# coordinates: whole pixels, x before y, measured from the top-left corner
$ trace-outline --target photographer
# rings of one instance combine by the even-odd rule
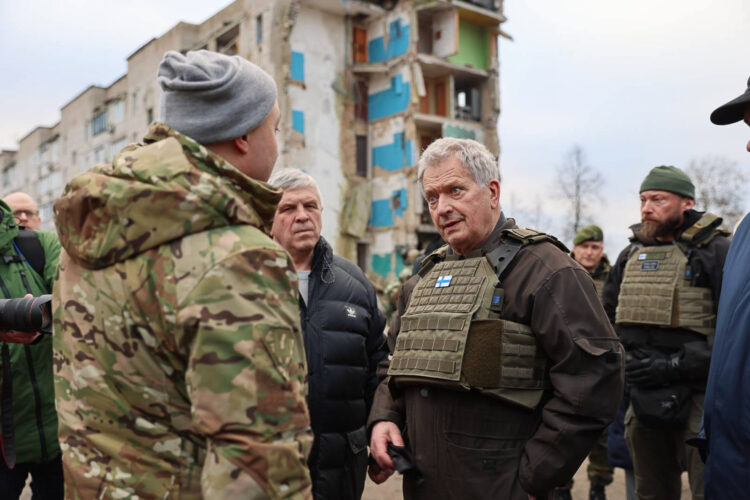
[[[31,488],[35,499],[55,499],[63,497],[63,484],[61,454],[57,438],[57,419],[54,400],[51,336],[45,335],[34,344],[26,343],[26,336],[21,335],[23,343],[0,342],[0,397],[2,452],[0,463],[0,488],[4,498],[18,499],[30,473],[32,478]],[[5,202],[0,201],[0,298],[18,298],[30,295],[37,296],[50,293],[60,251],[59,242],[54,234],[20,228],[12,212]],[[20,340],[6,334],[2,340]],[[0,327],[4,318],[0,316]]]

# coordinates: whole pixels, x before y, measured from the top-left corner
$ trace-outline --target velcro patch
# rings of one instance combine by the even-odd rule
[[[660,264],[658,260],[647,260],[642,262],[641,267],[641,271],[654,271],[658,270]]]

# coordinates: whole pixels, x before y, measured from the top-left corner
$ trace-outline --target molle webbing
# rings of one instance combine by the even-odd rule
[[[603,293],[603,288],[605,281],[602,276],[601,278],[593,278],[594,284],[596,289],[597,295],[600,299],[601,301]]]
[[[710,289],[692,286],[687,257],[677,245],[663,245],[636,249],[627,261],[616,312],[616,323],[624,325],[633,324],[651,325],[672,328],[683,328],[707,335],[712,334],[715,326],[715,309]]]
[[[498,282],[487,260],[483,257],[463,260],[450,260],[437,263],[417,285],[409,298],[409,304],[403,317],[393,356],[387,373],[393,376],[410,376],[435,378],[456,383],[460,381],[463,356],[472,316],[483,305],[491,279]],[[487,302],[485,309],[490,310]]]
[[[547,386],[545,379],[546,360],[538,346],[535,338],[528,326],[505,320],[478,320],[472,323],[464,358],[464,372],[467,383],[472,387],[488,389],[502,388],[515,389],[541,389]]]
[[[529,327],[501,319],[491,309],[493,293],[499,281],[487,257],[477,257],[458,260],[449,256],[445,261],[435,263],[413,290],[401,322],[401,326],[388,372],[394,385],[426,384],[459,390],[474,389],[531,408],[538,404],[546,384],[546,359]],[[534,392],[520,396],[517,392]]]

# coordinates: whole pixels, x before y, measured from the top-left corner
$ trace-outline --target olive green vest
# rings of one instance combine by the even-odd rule
[[[716,309],[711,288],[691,286],[692,275],[686,252],[705,245],[718,234],[723,234],[723,230],[715,228],[722,220],[711,214],[705,214],[695,225],[685,231],[678,241],[671,245],[636,247],[632,251],[626,264],[616,311],[616,325],[650,325],[669,328],[682,328],[706,335],[714,334],[716,319]],[[705,228],[712,229],[700,237],[695,238]]]
[[[595,286],[597,292],[597,296],[602,300],[603,296],[603,288],[609,273],[610,266],[605,263],[603,272],[595,276],[592,274],[591,276]]]
[[[477,390],[482,393],[533,409],[540,401],[545,388],[549,387],[546,358],[529,326],[499,318],[504,294],[498,278],[522,246],[542,241],[558,242],[551,237],[531,230],[516,229],[503,231],[504,236],[515,244],[515,250],[497,260],[503,264],[492,264],[493,254],[461,259],[453,255],[446,256],[446,246],[426,260],[425,267],[420,273],[423,277],[413,290],[406,310],[401,320],[401,326],[388,372],[392,382],[396,387],[409,384],[430,385],[457,390]]]

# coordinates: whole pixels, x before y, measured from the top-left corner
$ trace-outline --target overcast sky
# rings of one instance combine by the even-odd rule
[[[652,166],[670,164],[683,168],[694,158],[717,155],[736,161],[747,173],[750,157],[746,150],[750,130],[744,123],[721,127],[709,123],[710,111],[744,92],[750,71],[750,3],[746,0],[636,0],[625,2],[594,0],[509,0],[504,3],[507,21],[502,27],[515,41],[500,40],[501,109],[500,133],[504,204],[510,214],[523,203],[522,215],[535,206],[538,199],[550,224],[545,229],[560,232],[560,223],[553,217],[561,212],[561,205],[553,200],[556,168],[563,162],[563,156],[575,143],[585,148],[589,161],[607,180],[602,192],[607,203],[598,207],[594,220],[604,228],[606,249],[612,258],[626,245],[627,226],[639,220],[638,186]]]
[[[750,3],[746,0],[633,0],[625,3],[602,0],[505,0],[506,30],[516,41],[501,40],[501,105],[500,138],[502,146],[503,203],[509,213],[528,214],[537,204],[544,209],[548,230],[559,231],[561,206],[553,199],[555,170],[574,143],[584,147],[590,163],[607,179],[602,191],[607,203],[597,209],[596,222],[604,227],[607,252],[615,255],[626,242],[626,226],[638,220],[638,185],[654,165],[671,164],[683,167],[693,158],[721,154],[747,169],[750,156],[745,150],[750,131],[743,123],[720,128],[709,123],[708,115],[716,106],[742,93],[750,72]],[[197,0],[115,1],[0,0],[0,148],[16,148],[17,141],[38,125],[51,125],[59,119],[59,108],[91,84],[109,85],[126,71],[126,57],[151,38],[162,34],[179,21],[199,23],[230,2]]]

